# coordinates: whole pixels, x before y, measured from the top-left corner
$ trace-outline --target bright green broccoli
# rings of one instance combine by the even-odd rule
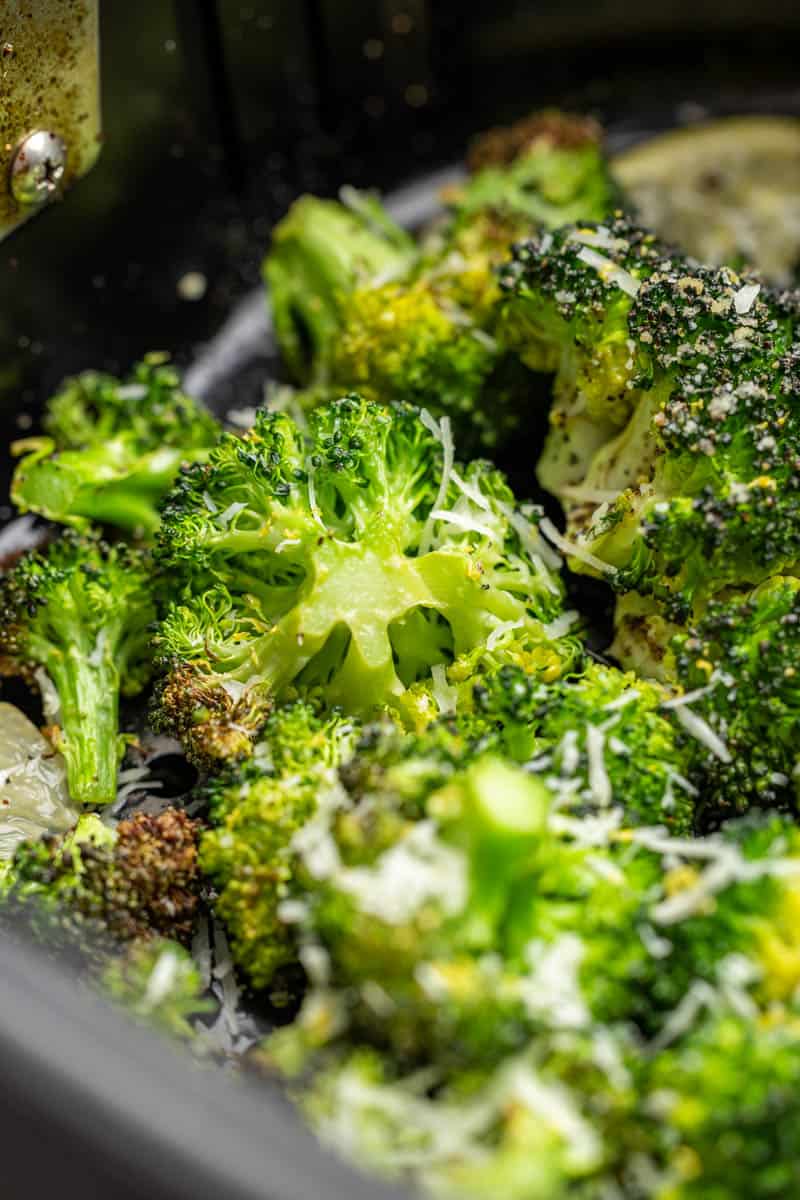
[[[190,938],[200,901],[202,882],[198,866],[198,824],[180,810],[168,809],[155,816],[139,813],[113,827],[104,825],[94,813],[81,816],[73,832],[22,843],[17,849],[3,885],[3,907],[8,911],[26,911],[34,925],[48,941],[67,942],[101,963],[120,944],[156,936],[186,941]]]
[[[668,653],[668,667],[686,691],[689,703],[674,710],[686,726],[694,760],[692,770],[704,809],[713,816],[752,806],[792,806],[797,786],[798,738],[800,731],[800,579],[779,576],[764,582],[752,591],[710,601],[699,620],[673,638]]]
[[[797,1194],[800,1187],[800,1019],[794,1007],[787,1013],[758,1024],[742,1012],[726,1007],[710,1017],[681,1044],[656,1057],[650,1072],[644,1101],[657,1120],[659,1149],[664,1166],[663,1186],[657,1193],[659,1200],[739,1200],[744,1196],[778,1200]]]
[[[412,238],[391,220],[376,196],[349,188],[343,189],[340,202],[305,195],[296,201],[285,218],[273,230],[271,250],[263,265],[276,337],[286,366],[296,383],[326,383],[324,366],[342,330],[342,303],[357,287],[370,287],[377,281],[406,274],[417,252]]]
[[[592,1033],[561,1032],[553,1037],[542,1036],[523,1052],[480,1071],[469,1067],[445,1076],[435,1067],[415,1072],[400,1071],[380,1053],[365,1045],[327,1055],[296,1094],[303,1111],[322,1141],[360,1166],[423,1188],[433,1196],[476,1198],[502,1194],[505,1200],[588,1200],[613,1193],[613,1180],[628,1169],[630,1157],[642,1149],[635,1125],[636,1093],[634,1085],[635,1043],[623,1030]],[[330,1018],[319,1007],[319,1029]],[[271,1053],[278,1051],[279,1035],[272,1039]]]
[[[297,949],[288,926],[279,921],[281,903],[289,894],[295,866],[291,839],[313,816],[337,782],[336,767],[347,755],[358,726],[338,715],[320,716],[309,704],[298,702],[278,710],[269,720],[254,748],[253,757],[235,771],[231,770],[209,781],[207,789],[212,827],[201,836],[201,864],[217,888],[216,913],[226,924],[235,961],[258,987],[269,983],[277,967],[296,958]]]
[[[172,484],[183,463],[204,460],[220,434],[218,422],[180,389],[180,377],[165,355],[151,353],[124,382],[112,376],[90,371],[65,381],[60,391],[50,400],[45,418],[46,437],[30,438],[16,443],[15,452],[24,455],[16,470],[12,485],[12,500],[22,512],[33,511],[53,520],[85,528],[92,521],[151,536],[159,522],[158,504]]]
[[[294,923],[315,988],[296,1030],[279,1039],[301,1053],[308,1018],[327,994],[339,1013],[331,1022],[329,1039],[354,1038],[385,1049],[401,1066],[485,1066],[524,1047],[536,1031],[553,1023],[569,1028],[635,1013],[643,1000],[638,991],[648,975],[648,954],[637,933],[637,922],[646,920],[645,890],[659,879],[653,856],[627,852],[601,870],[604,852],[572,840],[573,821],[556,813],[546,783],[490,753],[477,754],[464,768],[456,759],[457,743],[440,737],[408,755],[402,747],[363,745],[339,773],[344,788],[335,804],[325,806],[295,844],[294,904],[283,909]]]
[[[726,268],[704,268],[660,248],[652,237],[619,218],[605,226],[573,227],[518,247],[500,282],[506,293],[507,338],[539,360],[542,350],[561,361],[554,432],[540,475],[548,487],[575,503],[569,514],[571,533],[579,539],[573,565],[606,575],[617,590],[651,593],[667,604],[666,615],[684,619],[697,598],[729,585],[753,583],[797,563],[800,541],[796,502],[797,424],[791,405],[796,371],[792,330],[793,302]]]
[[[495,336],[499,292],[495,269],[506,258],[513,243],[541,226],[555,227],[575,218],[600,219],[612,208],[612,192],[595,125],[548,112],[530,124],[528,141],[518,143],[513,162],[484,167],[463,187],[449,194],[447,216],[424,239],[418,253],[361,268],[361,226],[349,238],[345,230],[354,218],[330,203],[304,197],[278,229],[265,272],[271,291],[279,342],[292,374],[311,387],[302,400],[309,406],[334,393],[356,390],[373,401],[414,403],[453,420],[461,443],[492,448],[504,441],[532,410],[545,407],[540,382]],[[303,372],[296,368],[304,337],[310,363]],[[348,247],[352,261],[347,270]]]
[[[106,804],[116,795],[117,768],[126,743],[119,731],[119,695],[137,695],[147,683],[151,672],[150,629],[157,613],[153,595],[153,566],[148,554],[121,544],[110,546],[92,534],[83,535],[68,531],[42,552],[27,553],[0,583],[0,671],[8,675],[19,674],[40,688],[55,747],[65,756],[70,797],[78,804]]]
[[[691,833],[697,788],[689,778],[693,762],[680,730],[663,707],[671,694],[659,685],[590,661],[581,674],[566,675],[553,684],[538,681],[518,668],[509,665],[476,686],[477,732],[482,724],[488,724],[484,745],[494,726],[498,749],[544,777],[561,798],[562,809],[574,814],[593,814],[616,805],[622,808],[627,825],[663,824],[675,833]]]
[[[209,462],[186,473],[165,506],[158,556],[162,570],[175,579],[178,594],[155,639],[167,674],[154,715],[160,726],[178,734],[195,760],[208,762],[245,756],[272,703],[296,696],[314,697],[356,716],[389,706],[402,710],[406,688],[513,625],[539,631],[560,612],[563,597],[552,558],[537,531],[538,509],[520,510],[502,475],[485,462],[454,468],[448,426],[409,408],[386,409],[351,395],[314,411],[307,437],[286,415],[262,412],[245,438],[224,437]]]
[[[577,221],[602,220],[614,206],[616,192],[603,151],[603,131],[597,123],[587,118],[554,110],[542,110],[508,127],[493,129],[475,139],[467,155],[471,176],[464,185],[452,190],[446,197],[451,219],[457,226],[477,213],[522,216],[530,225],[553,229]]]

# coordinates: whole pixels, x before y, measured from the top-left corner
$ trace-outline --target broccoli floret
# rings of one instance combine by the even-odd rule
[[[503,442],[524,416],[538,379],[512,355],[506,353],[491,334],[491,320],[479,321],[464,308],[465,274],[462,263],[458,280],[422,277],[406,283],[387,282],[381,286],[356,291],[343,306],[344,322],[331,354],[330,376],[338,391],[356,390],[369,399],[386,403],[407,402],[428,408],[435,416],[448,415],[452,420],[460,444],[491,448]],[[494,283],[487,264],[486,280]]]
[[[453,217],[458,221],[475,213],[493,211],[502,215],[512,214],[525,217],[530,225],[553,229],[580,220],[602,220],[614,207],[616,192],[602,148],[603,134],[601,127],[589,119],[553,110],[544,110],[505,128],[494,129],[476,139],[467,155],[471,176],[467,183],[448,194],[447,199]]]
[[[159,523],[158,504],[172,484],[183,463],[204,460],[217,439],[220,427],[214,418],[181,390],[179,374],[163,354],[150,354],[124,380],[91,371],[67,380],[49,403],[44,423],[48,436],[16,442],[15,453],[24,454],[12,481],[12,500],[22,512],[32,511],[54,520],[84,528],[92,521],[151,536]]]
[[[191,955],[180,943],[155,937],[145,940],[135,941],[120,954],[112,958],[101,974],[99,981],[102,992],[135,1020],[175,1038],[192,1043],[197,1050],[202,1049],[191,1020],[213,1011],[214,1003],[206,993],[201,975]]]
[[[524,1046],[536,1030],[553,1018],[549,980],[557,979],[567,1023],[613,1018],[637,1008],[639,983],[646,977],[647,955],[635,931],[646,888],[657,878],[655,861],[640,853],[623,871],[609,861],[607,873],[595,868],[593,853],[558,832],[546,784],[489,753],[480,754],[464,768],[453,758],[454,743],[423,746],[417,755],[377,755],[365,747],[339,773],[347,792],[315,820],[314,836],[299,842],[295,882],[300,942],[308,950],[304,960],[321,994],[332,991],[341,1014],[329,1037],[351,1036],[385,1048],[403,1064],[487,1064]],[[385,1003],[373,1000],[378,988]],[[319,993],[312,990],[311,1011]]]
[[[386,409],[351,395],[314,411],[307,438],[286,415],[260,412],[254,429],[242,439],[224,438],[208,464],[187,472],[165,507],[158,554],[163,571],[185,581],[157,634],[158,651],[169,673],[154,717],[161,727],[177,732],[196,761],[242,756],[274,700],[313,695],[356,716],[401,703],[406,688],[485,641],[493,632],[513,624],[538,630],[558,613],[563,599],[559,582],[545,562],[548,552],[536,530],[537,510],[524,517],[501,475],[485,462],[454,470],[447,428],[409,408]]]
[[[94,535],[68,531],[42,552],[27,553],[0,583],[2,626],[0,633],[0,670],[6,674],[19,674],[40,688],[51,725],[51,739],[66,761],[69,792],[74,803],[107,804],[116,794],[117,769],[126,742],[119,732],[119,697],[139,694],[150,677],[149,631],[157,613],[153,595],[153,566],[148,554],[121,544],[110,546]]]
[[[798,737],[800,730],[800,579],[780,576],[767,581],[750,592],[710,601],[701,618],[671,640],[670,653],[672,672],[690,696],[692,702],[674,711],[683,717],[689,734],[694,761],[692,770],[705,808],[712,817],[752,806],[793,805],[797,779]]]
[[[295,867],[291,846],[293,837],[324,802],[324,793],[336,787],[336,765],[346,757],[357,726],[338,715],[321,716],[307,703],[298,702],[274,713],[254,747],[253,757],[237,771],[224,773],[208,783],[207,791],[213,827],[201,836],[201,864],[219,890],[214,909],[227,926],[235,960],[257,986],[267,985],[279,966],[297,957],[291,929],[277,918],[281,902],[289,893]]]
[[[634,1047],[621,1030],[594,1035],[564,1031],[482,1071],[467,1068],[445,1077],[435,1066],[419,1072],[402,1072],[372,1048],[363,1045],[328,1057],[296,1093],[303,1111],[322,1141],[362,1166],[389,1177],[423,1185],[430,1194],[443,1197],[484,1197],[498,1194],[509,1200],[588,1200],[611,1192],[614,1178],[624,1174],[630,1155],[638,1149],[635,1126]],[[285,1030],[272,1037],[267,1061],[272,1064],[279,1050],[291,1052]],[[321,1027],[330,1017],[320,1005],[317,1015]]]
[[[422,404],[437,416],[449,414],[463,443],[491,448],[505,440],[531,410],[545,406],[536,377],[495,336],[499,292],[495,269],[507,256],[511,245],[542,225],[557,226],[575,218],[600,219],[610,210],[612,191],[594,127],[550,113],[544,115],[511,164],[483,168],[468,184],[449,195],[447,216],[425,238],[416,254],[362,266],[358,240],[326,228],[326,216],[353,220],[335,206],[306,197],[279,229],[265,272],[273,294],[279,342],[294,377],[311,386],[301,398],[308,408],[337,392],[356,390],[373,400]],[[301,326],[305,331],[308,367],[302,372],[295,366],[301,353]]]
[[[689,778],[693,758],[682,742],[681,731],[661,707],[671,694],[658,685],[596,663],[589,663],[580,675],[567,675],[553,684],[539,682],[518,668],[508,665],[476,687],[476,708],[490,728],[483,736],[497,738],[498,748],[546,779],[552,789],[561,794],[562,808],[576,815],[595,813],[616,804],[622,807],[627,825],[663,824],[676,833],[692,832],[696,788]]]
[[[190,938],[200,899],[201,884],[197,851],[199,825],[182,811],[169,808],[156,816],[140,813],[113,828],[103,824],[95,814],[83,815],[72,832],[22,843],[15,852],[4,888],[4,905],[31,906],[33,920],[47,936],[64,935],[94,958],[120,943],[158,935],[184,941]]]
[[[667,1178],[661,1195],[670,1200],[738,1200],[745,1195],[765,1200],[778,1200],[796,1194],[800,1188],[800,1044],[796,1011],[760,1024],[730,1008],[710,1017],[681,1044],[654,1058],[644,1102],[658,1114],[658,1140]]]
[[[510,633],[491,651],[477,651],[448,668],[443,686],[419,685],[415,690],[418,737],[407,737],[400,728],[390,728],[389,735],[368,744],[369,754],[357,756],[346,770],[365,769],[368,778],[391,765],[395,785],[407,762],[410,785],[422,787],[430,783],[422,762],[464,763],[477,754],[490,749],[543,778],[560,796],[562,809],[578,817],[620,807],[629,825],[662,823],[674,832],[692,832],[697,787],[691,778],[695,756],[681,727],[662,706],[672,700],[672,691],[609,666],[583,661],[567,639],[542,643],[526,655],[520,654],[520,640]]]
[[[753,583],[796,562],[800,545],[795,498],[796,438],[791,406],[796,355],[792,347],[792,301],[727,268],[704,268],[661,249],[652,237],[618,219],[605,227],[571,228],[519,247],[501,282],[507,293],[508,324],[523,352],[527,340],[536,355],[541,342],[570,361],[561,371],[572,406],[560,404],[554,419],[566,428],[573,412],[579,425],[588,419],[597,440],[586,455],[576,454],[575,475],[546,483],[577,504],[569,514],[572,533],[580,536],[575,568],[604,573],[618,590],[653,594],[667,602],[667,615],[684,619],[694,599],[732,583]],[[610,437],[614,424],[626,425],[616,437]],[[554,450],[544,455],[551,463],[559,454]]]
[[[273,230],[271,249],[263,265],[276,337],[286,366],[297,383],[326,382],[325,364],[342,329],[342,303],[357,287],[370,285],[374,280],[405,274],[416,254],[413,239],[390,219],[376,196],[349,188],[341,190],[341,203],[306,195],[296,201],[285,218]]]

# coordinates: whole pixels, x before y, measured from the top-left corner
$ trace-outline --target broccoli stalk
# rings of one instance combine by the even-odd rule
[[[150,675],[149,628],[157,615],[152,590],[152,566],[146,554],[123,545],[109,546],[95,536],[66,533],[43,552],[25,555],[2,583],[3,630],[0,636],[0,668],[6,674],[19,674],[40,687],[51,726],[52,741],[65,757],[70,797],[78,804],[106,804],[115,797],[118,766],[126,741],[119,733],[119,696],[140,693]]]
[[[159,550],[161,568],[184,578],[183,591],[162,622],[155,641],[168,674],[154,716],[160,726],[182,735],[189,753],[199,761],[241,756],[274,700],[313,695],[356,716],[390,705],[402,709],[406,688],[510,624],[538,631],[561,610],[561,589],[545,560],[554,562],[535,530],[536,510],[524,517],[501,475],[484,462],[455,471],[447,429],[407,408],[384,409],[352,395],[313,412],[308,439],[285,415],[262,413],[245,439],[224,438],[208,465],[187,473],[165,507]]]
[[[150,536],[159,525],[159,503],[172,484],[182,464],[206,458],[220,431],[217,421],[180,390],[180,377],[164,355],[150,354],[124,381],[91,371],[67,381],[49,403],[44,422],[48,436],[22,440],[15,444],[14,453],[25,455],[17,466],[12,484],[12,500],[22,512],[31,511],[60,522],[84,528],[92,521]]]

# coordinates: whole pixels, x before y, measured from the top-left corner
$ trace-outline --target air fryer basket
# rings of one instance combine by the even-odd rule
[[[324,2],[298,4],[290,22],[286,5],[251,5],[246,11],[299,38],[296,61],[260,80],[258,54],[236,33],[235,5],[177,2],[173,11],[160,3],[136,5],[134,14],[109,17],[105,40],[109,147],[104,161],[73,195],[1,248],[0,364],[12,367],[8,384],[0,373],[0,410],[5,417],[0,475],[9,476],[5,444],[35,421],[43,398],[64,373],[87,365],[122,369],[145,349],[169,347],[186,370],[186,386],[219,414],[260,402],[266,377],[280,371],[256,274],[270,224],[303,187],[332,192],[341,181],[389,186],[394,215],[412,227],[434,212],[438,187],[455,172],[466,133],[546,102],[589,108],[607,120],[612,150],[680,121],[723,112],[800,112],[800,90],[791,90],[800,20],[788,5],[754,14],[732,5],[662,5],[636,28],[620,4],[568,5],[559,25],[549,5],[499,4],[496,24],[469,25],[449,2],[430,6],[423,66],[431,99],[429,111],[412,114],[389,98],[380,116],[368,112],[371,82],[357,74],[360,118],[347,123],[348,92],[337,72],[337,24]],[[406,1193],[362,1178],[317,1146],[278,1088],[198,1066],[88,993],[60,966],[21,940],[0,944],[0,1119],[4,1195],[35,1198],[54,1195],[159,1200],[218,1196],[227,1200],[386,1200]],[[376,5],[342,4],[344,53],[360,53]],[[202,301],[181,301],[175,285],[187,271],[200,271],[210,283]],[[150,51],[158,68],[146,87],[130,63],[146,63]],[[258,111],[259,94],[269,109],[287,114],[284,128]],[[601,590],[583,596],[584,606],[604,604]],[[141,141],[144,129],[159,132],[154,144]],[[525,477],[525,461],[514,464],[517,483]],[[429,6],[407,2],[404,9],[421,14]],[[194,82],[190,90],[181,71],[188,66]],[[669,13],[680,19],[670,33]]]

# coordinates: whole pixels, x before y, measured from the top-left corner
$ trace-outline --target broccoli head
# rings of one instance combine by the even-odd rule
[[[370,1045],[359,1044],[321,1057],[295,1092],[303,1112],[322,1141],[363,1168],[422,1187],[433,1196],[477,1200],[500,1194],[507,1200],[563,1200],[615,1194],[615,1179],[624,1174],[630,1158],[644,1143],[636,1128],[635,1047],[622,1030],[591,1033],[562,1032],[551,1037],[541,1036],[525,1050],[478,1070],[465,1064],[460,1071],[447,1072],[432,1065],[423,1071],[405,1071]],[[273,1034],[260,1059],[286,1072],[294,1028]],[[314,1039],[313,1020],[322,1028],[327,1018],[321,998],[315,1014],[309,1011],[307,1033]]]
[[[687,704],[675,709],[691,735],[692,775],[698,785],[704,808],[712,819],[751,806],[792,806],[797,785],[798,737],[800,730],[800,579],[777,576],[747,593],[711,600],[700,618],[673,638],[669,653],[672,671],[686,691]]]
[[[554,229],[575,221],[600,221],[613,209],[617,194],[603,152],[603,131],[597,123],[587,118],[551,110],[543,110],[508,127],[491,130],[475,139],[467,156],[471,175],[464,185],[450,192],[446,198],[453,218],[458,222],[478,211],[523,216],[530,226]]]
[[[413,239],[391,220],[376,196],[345,187],[340,202],[305,195],[295,202],[288,214],[273,230],[271,248],[263,266],[275,331],[285,365],[296,383],[325,382],[325,365],[342,328],[342,303],[356,288],[405,273],[416,255]]]
[[[474,311],[484,298],[464,295],[471,284],[461,263],[456,278],[422,276],[407,282],[389,282],[354,292],[343,305],[343,326],[331,352],[330,379],[339,391],[356,390],[366,398],[387,403],[407,402],[428,408],[435,416],[449,415],[461,445],[490,448],[504,441],[529,409],[537,379],[516,357],[505,352],[491,333],[491,319],[478,320]],[[487,265],[485,283],[495,283]],[[470,302],[473,312],[463,306]]]
[[[597,866],[597,850],[572,840],[572,823],[553,808],[551,793],[543,781],[487,751],[458,762],[456,741],[422,743],[416,755],[361,745],[339,772],[344,790],[296,840],[295,905],[285,907],[286,920],[296,921],[302,960],[312,975],[311,1008],[328,994],[340,1013],[326,1040],[359,1039],[388,1050],[402,1064],[486,1064],[518,1049],[550,1022],[570,1028],[630,1013],[639,1003],[635,990],[647,976],[648,956],[636,933],[645,888],[657,880],[656,864],[645,854],[628,855],[622,868],[609,859],[606,871]]]
[[[17,442],[15,450],[24,455],[16,470],[12,485],[12,500],[22,512],[32,511],[56,521],[82,527],[93,521],[150,536],[159,524],[158,504],[172,484],[183,462],[203,460],[217,440],[220,426],[212,416],[181,391],[179,375],[162,354],[150,354],[124,382],[112,376],[89,371],[67,381],[49,402],[45,419],[46,436]]]
[[[304,197],[279,228],[264,272],[272,295],[279,343],[293,376],[309,386],[299,399],[308,408],[335,394],[355,389],[372,400],[421,404],[437,415],[449,415],[462,442],[490,448],[506,440],[531,412],[544,409],[541,381],[495,337],[499,292],[495,268],[507,258],[511,245],[543,225],[556,227],[572,219],[600,219],[610,210],[612,191],[595,126],[548,112],[520,145],[513,161],[487,167],[446,197],[448,211],[411,254],[405,241],[397,251],[393,229],[391,258],[384,249],[386,220],[379,221],[380,253],[365,266],[361,241],[343,228],[355,218],[333,203]],[[342,224],[337,238],[327,222]],[[375,241],[374,220],[370,219],[370,246]]]
[[[659,685],[590,661],[580,674],[566,674],[554,683],[544,683],[510,664],[475,686],[475,701],[480,723],[488,726],[482,741],[495,738],[499,749],[544,778],[561,799],[562,809],[578,816],[593,814],[620,805],[627,825],[662,824],[674,832],[691,833],[697,789],[689,777],[693,758],[684,745],[682,730],[661,707],[670,700],[670,693]]]
[[[800,539],[796,500],[797,436],[791,402],[795,374],[792,326],[794,301],[726,268],[705,268],[676,256],[622,219],[605,226],[566,229],[518,248],[501,281],[507,293],[508,328],[523,353],[527,344],[538,357],[541,345],[569,360],[559,371],[569,402],[557,405],[554,420],[560,431],[544,458],[543,482],[575,504],[568,515],[572,533],[577,536],[575,567],[605,574],[617,590],[653,594],[664,600],[668,617],[685,618],[695,598],[734,583],[754,583],[796,563]],[[555,446],[575,415],[576,442],[564,453]],[[568,473],[550,472],[555,461],[568,462]]]
[[[15,852],[4,890],[4,904],[31,906],[34,922],[42,921],[45,933],[64,933],[91,955],[113,945],[158,935],[185,941],[190,938],[200,900],[201,884],[197,852],[199,825],[180,810],[168,809],[155,816],[140,813],[113,828],[103,824],[95,814],[85,814],[70,833],[22,843]]]
[[[401,708],[406,688],[511,625],[539,629],[561,609],[562,591],[536,527],[537,512],[519,510],[501,474],[483,462],[455,469],[448,427],[410,408],[384,408],[352,395],[314,410],[307,437],[286,415],[260,412],[253,430],[243,438],[224,438],[208,463],[186,473],[165,506],[158,556],[162,569],[184,581],[157,634],[157,648],[168,675],[154,717],[161,727],[178,732],[195,760],[242,756],[273,701],[305,695],[359,716],[389,705]],[[169,680],[177,671],[182,685],[171,688]]]
[[[661,827],[625,829],[615,820],[588,822],[561,812],[543,782],[486,754],[464,767],[429,760],[420,763],[422,783],[415,789],[409,762],[378,775],[319,814],[312,836],[298,839],[294,902],[282,911],[294,924],[313,986],[295,1034],[284,1035],[296,1055],[361,1042],[380,1048],[404,1069],[430,1063],[447,1070],[496,1062],[548,1029],[588,1030],[620,1022],[637,1028],[655,1053],[691,1032],[705,1011],[727,1001],[765,1021],[793,1001],[800,973],[796,917],[800,900],[800,838],[792,821],[776,816],[736,823],[707,838],[674,838]]]
[[[338,715],[322,716],[305,702],[297,702],[274,712],[256,743],[252,758],[237,770],[231,769],[208,782],[207,789],[212,827],[202,835],[200,861],[219,893],[214,908],[227,927],[235,960],[257,987],[268,984],[278,967],[297,958],[290,928],[279,920],[280,904],[289,894],[295,866],[291,839],[325,802],[324,795],[336,786],[336,765],[345,758],[356,731],[353,723]]]
[[[119,695],[134,695],[141,691],[151,675],[150,628],[157,614],[153,594],[153,567],[148,554],[122,544],[108,545],[95,535],[68,531],[43,551],[25,554],[0,584],[0,602],[3,625],[0,634],[0,672],[21,675],[40,688],[53,742],[65,757],[70,797],[78,804],[106,804],[116,795],[117,768],[126,743],[119,733]]]
[[[648,1075],[644,1104],[659,1118],[657,1143],[666,1178],[662,1195],[670,1200],[737,1200],[744,1195],[774,1200],[796,1194],[800,1186],[800,1107],[800,1027],[795,1009],[759,1025],[743,1013],[725,1005],[682,1042],[655,1057]]]

